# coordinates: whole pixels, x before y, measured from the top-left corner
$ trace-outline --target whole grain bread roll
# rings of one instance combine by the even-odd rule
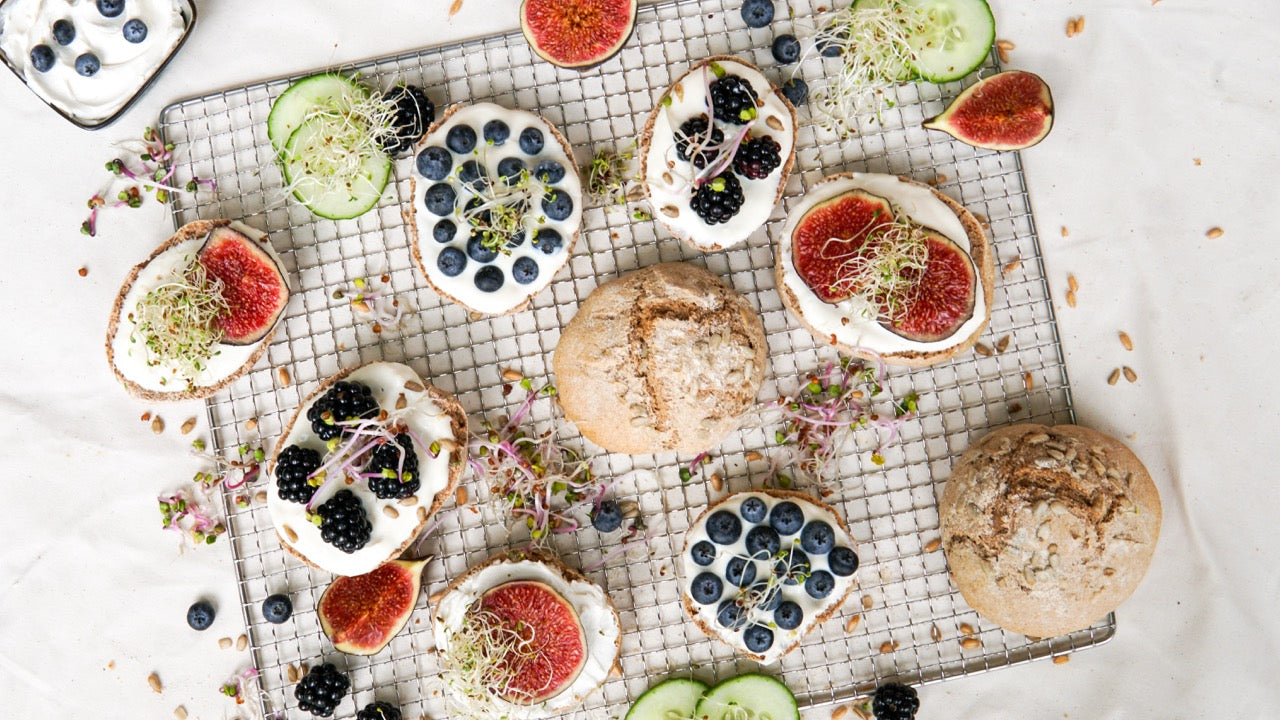
[[[767,352],[763,326],[759,316],[746,298],[700,267],[683,263],[667,263],[644,268],[604,284],[590,294],[560,338],[552,359],[561,406],[583,435],[610,452],[637,453],[672,451],[695,453],[709,449],[739,427],[741,414],[753,405],[764,376]]]
[[[1126,445],[1104,434],[1081,426],[1021,424],[991,432],[959,458],[943,491],[939,507],[943,546],[955,582],[968,604],[981,616],[1007,630],[1037,637],[1049,637],[1084,629],[1114,609],[1134,592],[1149,566],[1159,534],[1162,510],[1158,492],[1145,467]]]

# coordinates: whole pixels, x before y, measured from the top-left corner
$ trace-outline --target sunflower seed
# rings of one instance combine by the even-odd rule
[[[859,624],[861,619],[861,614],[855,614],[849,618],[844,627],[846,633],[850,633],[854,631]]]
[[[195,427],[197,422],[196,418],[192,417],[183,422],[183,423],[180,427],[180,433],[184,435],[189,434]]]
[[[407,497],[401,499],[397,502],[402,506],[411,506],[417,504],[418,500],[416,495],[411,495]]]
[[[291,684],[298,682],[299,678],[298,671],[295,665],[291,663],[286,666],[286,671],[288,682]]]
[[[466,504],[468,497],[468,493],[465,487],[458,487],[455,493],[455,502],[458,507],[464,506]]]
[[[766,125],[771,128],[780,132],[783,128],[783,124],[777,117],[770,115],[766,120]]]
[[[848,706],[841,705],[833,710],[831,714],[832,720],[839,720],[850,711]]]
[[[161,681],[156,673],[152,673],[146,678],[150,687],[156,694],[162,693],[163,689]]]
[[[425,522],[428,516],[428,511],[426,507],[419,505],[417,512],[417,517],[419,522]]]
[[[861,603],[864,610],[868,610],[872,608],[873,604],[873,599],[868,595],[864,595],[861,599]]]
[[[1078,291],[1079,287],[1079,283],[1073,274],[1068,274],[1067,279],[1069,289],[1073,292]]]
[[[661,213],[669,217],[674,218],[679,216],[679,209],[674,206],[668,205],[667,206],[663,206],[660,210]]]
[[[883,654],[894,652],[899,646],[898,642],[894,641],[885,641],[880,645],[879,652]]]
[[[942,638],[942,633],[936,624],[931,626],[930,635],[931,639],[935,642],[939,642]]]
[[[229,648],[233,645],[233,640],[229,637],[223,637],[218,640],[218,644],[219,648],[224,650]]]
[[[719,492],[723,486],[723,481],[721,475],[718,473],[713,473],[710,478],[710,484],[713,490]]]
[[[1122,371],[1126,380],[1131,383],[1136,382],[1138,378],[1137,374],[1131,367],[1127,366],[1123,366]]]
[[[151,429],[154,434],[162,434],[165,426],[163,420],[159,416],[155,416],[151,422]]]
[[[1031,372],[1026,372],[1023,379],[1024,381],[1024,386],[1027,391],[1033,390],[1034,384],[1034,378]]]
[[[1074,308],[1077,306],[1077,297],[1075,291],[1069,289],[1066,295],[1066,302],[1069,307]]]
[[[1022,264],[1020,257],[1015,257],[1015,259],[1006,264],[1003,268],[1002,273],[1006,276],[1020,268]]]
[[[242,651],[246,648],[248,643],[248,639],[246,635],[242,634],[236,640],[236,651]]]
[[[976,649],[982,646],[979,639],[975,637],[966,637],[960,641],[961,647],[965,649]]]
[[[1053,663],[1058,665],[1065,664],[1069,662],[1070,654],[1064,654],[1062,655],[1058,655],[1053,658]]]
[[[996,342],[995,349],[998,353],[1004,353],[1008,347],[1011,339],[1011,335],[1005,335]]]
[[[939,538],[934,538],[927,543],[924,547],[924,551],[927,553],[931,553],[936,551],[941,547],[941,542]]]
[[[524,376],[518,371],[512,368],[505,368],[502,372],[502,379],[508,382],[518,382],[524,379]]]
[[[399,515],[399,511],[395,507],[390,505],[382,506],[382,513],[387,517],[392,519],[396,519]]]
[[[976,353],[985,357],[991,357],[993,353],[992,349],[983,343],[980,342],[975,344],[974,349]]]
[[[960,632],[966,637],[973,636],[975,632],[974,628],[970,624],[966,623],[962,623],[959,627]]]
[[[745,456],[746,461],[749,462],[757,461],[763,459],[763,455],[756,451],[749,451]]]
[[[174,717],[178,720],[184,720],[188,717],[188,713],[184,706],[178,705],[173,711]]]
[[[412,392],[421,392],[425,391],[425,387],[420,383],[414,380],[409,380],[404,383],[404,388]]]
[[[246,431],[251,431],[257,428],[258,422],[254,419],[251,418],[245,422],[243,426]]]
[[[291,527],[287,525],[282,525],[282,529],[287,540],[291,543],[296,543],[298,540],[298,535]]]
[[[1115,368],[1107,378],[1107,382],[1109,385],[1113,385],[1117,384],[1121,374],[1121,368]]]
[[[292,379],[288,370],[281,366],[277,371],[278,378],[281,385],[287,387],[291,385]]]

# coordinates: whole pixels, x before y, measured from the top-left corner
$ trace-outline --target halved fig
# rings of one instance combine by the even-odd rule
[[[856,188],[816,204],[801,217],[792,234],[792,248],[793,262],[800,277],[819,298],[828,303],[838,302],[853,294],[852,290],[841,283],[843,262],[854,256],[872,231],[894,221],[890,203],[885,199]]]
[[[421,588],[421,574],[427,560],[411,561],[396,560],[384,564],[364,575],[337,577],[324,592],[317,607],[322,629],[338,651],[353,655],[372,655],[383,649],[403,628],[415,607]]]
[[[265,337],[276,324],[288,303],[289,289],[285,274],[272,255],[257,242],[227,225],[213,229],[199,254],[199,259],[209,276],[221,280],[223,285],[222,294],[230,310],[216,321],[223,335],[221,343],[232,345],[251,345]]]
[[[928,249],[928,258],[923,271],[904,269],[903,276],[916,281],[914,287],[889,318],[880,322],[883,327],[900,336],[918,342],[932,342],[945,339],[953,335],[973,316],[976,294],[976,272],[970,256],[961,248],[943,235],[930,231],[925,238]]]
[[[963,91],[943,113],[924,122],[924,127],[944,131],[963,142],[976,147],[995,150],[1020,150],[1037,144],[1049,133],[1053,123],[1053,102],[1049,87],[1038,75],[1023,71],[1007,71],[983,79]]]
[[[582,70],[603,63],[617,54],[629,39],[634,29],[638,4],[637,0],[523,0],[520,12],[521,28],[533,51],[539,56],[557,66]]]
[[[508,669],[513,670],[511,682],[496,691],[509,702],[526,705],[540,703],[558,695],[571,685],[581,671],[586,661],[587,649],[581,622],[572,604],[547,584],[535,581],[512,581],[496,586],[483,594],[476,605],[479,611],[491,613],[507,628],[520,635],[524,642],[519,653],[505,659]]]

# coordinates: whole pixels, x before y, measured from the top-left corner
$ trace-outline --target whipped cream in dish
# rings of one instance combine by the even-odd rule
[[[824,180],[815,185],[789,214],[788,221],[777,245],[777,258],[781,283],[794,297],[805,320],[822,338],[845,346],[866,348],[883,355],[902,352],[946,350],[968,339],[987,321],[989,300],[981,280],[982,271],[973,259],[973,250],[968,233],[956,213],[926,186],[903,181],[894,175],[850,173]],[[792,237],[799,220],[812,206],[855,189],[860,189],[887,200],[914,222],[942,234],[967,253],[975,266],[975,295],[972,316],[949,337],[931,342],[921,342],[902,337],[881,326],[876,319],[877,311],[854,297],[830,304],[817,296],[800,276],[793,261]]]
[[[644,177],[653,216],[680,238],[704,251],[733,247],[743,242],[769,219],[777,200],[780,186],[786,182],[794,150],[794,110],[758,69],[732,58],[716,57],[699,63],[673,84],[658,103],[649,119],[641,149],[644,166]],[[689,119],[708,115],[710,84],[718,78],[712,64],[726,75],[735,75],[749,82],[757,98],[757,115],[750,127],[748,138],[770,137],[780,145],[781,164],[761,180],[737,175],[744,197],[742,208],[725,223],[710,225],[695,213],[691,206],[693,180],[700,170],[677,154],[676,131]],[[726,140],[741,132],[743,126],[715,120],[714,125],[724,133]],[[724,172],[733,172],[731,164]]]
[[[0,5],[0,48],[11,65],[37,95],[84,125],[94,125],[108,119],[128,103],[165,62],[188,30],[191,17],[183,12],[190,6],[179,0],[109,0],[100,4],[113,16],[100,11],[98,0],[7,0]]]
[[[413,446],[417,456],[420,487],[409,500],[379,499],[364,480],[328,482],[317,489],[311,503],[313,510],[343,489],[349,490],[358,498],[372,527],[372,534],[366,545],[352,553],[347,553],[322,540],[320,528],[308,518],[307,504],[282,500],[275,478],[276,465],[274,457],[271,468],[272,486],[268,494],[268,511],[281,542],[310,562],[334,574],[348,576],[366,574],[391,558],[417,535],[426,519],[434,496],[449,485],[451,451],[446,447],[434,458],[415,442]],[[433,400],[422,381],[410,367],[399,363],[375,362],[356,369],[342,379],[368,386],[381,409],[391,412],[402,395],[405,399],[404,408],[397,411],[396,420],[405,424],[410,432],[428,444],[446,439],[461,443],[453,434],[450,415]],[[299,408],[287,436],[277,445],[277,454],[286,447],[294,445],[315,450],[324,458],[327,444],[314,433],[306,413],[323,393],[319,393]]]

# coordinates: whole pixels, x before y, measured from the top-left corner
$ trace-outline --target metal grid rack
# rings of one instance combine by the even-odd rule
[[[1070,636],[1040,640],[1002,631],[973,614],[950,581],[944,556],[930,541],[939,537],[936,500],[953,458],[990,428],[1022,420],[1056,424],[1073,420],[1070,394],[1019,155],[976,150],[919,127],[969,82],[904,84],[878,124],[845,141],[800,119],[795,173],[770,221],[741,247],[711,254],[692,253],[650,221],[635,221],[630,207],[588,208],[580,242],[566,269],[522,313],[478,319],[432,292],[413,265],[400,206],[409,202],[408,162],[397,165],[395,179],[377,208],[354,220],[327,222],[285,198],[264,123],[272,102],[294,78],[283,78],[179,102],[164,109],[160,127],[188,173],[219,180],[216,194],[180,197],[172,210],[176,225],[211,216],[239,218],[269,232],[300,289],[259,368],[207,402],[214,445],[220,451],[251,441],[272,446],[290,416],[317,383],[341,368],[378,359],[406,362],[436,385],[457,395],[474,422],[509,411],[520,399],[519,389],[507,396],[501,370],[511,367],[541,383],[561,329],[594,287],[620,274],[655,262],[685,260],[704,266],[743,293],[761,313],[768,335],[770,363],[760,405],[796,390],[804,377],[837,357],[788,317],[773,287],[771,240],[780,234],[786,213],[823,175],[850,170],[901,174],[932,183],[980,216],[994,240],[998,279],[985,346],[1008,345],[990,357],[970,353],[933,368],[891,371],[887,387],[893,397],[919,392],[920,413],[876,467],[862,451],[843,458],[846,487],[834,500],[859,542],[859,586],[845,607],[768,672],[781,676],[804,706],[851,700],[887,678],[923,684],[1078,650],[1107,641],[1115,631],[1114,615]],[[627,148],[662,91],[692,63],[710,54],[734,54],[756,63],[779,85],[786,77],[768,55],[773,33],[789,31],[790,20],[760,31],[745,28],[734,0],[674,0],[641,8],[634,38],[617,58],[587,72],[564,71],[535,58],[519,32],[345,66],[384,86],[401,79],[423,85],[437,105],[486,100],[537,111],[566,132],[580,163],[601,147]],[[353,689],[336,716],[348,717],[373,698],[394,701],[411,717],[445,715],[425,598],[495,550],[525,544],[528,533],[509,531],[470,475],[463,480],[472,500],[460,508],[447,504],[437,531],[418,545],[435,558],[424,575],[425,594],[407,628],[376,656],[342,656],[323,637],[314,609],[331,576],[298,563],[281,549],[263,503],[229,507],[229,530],[247,626],[265,697],[273,709],[296,708],[287,666],[333,661],[352,678]],[[610,680],[573,715],[616,716],[656,678],[693,675],[712,682],[758,667],[705,636],[682,615],[675,561],[689,523],[715,498],[763,483],[768,463],[747,458],[772,452],[776,421],[762,410],[712,454],[725,486],[717,493],[701,476],[682,484],[678,469],[692,458],[673,455],[597,455],[598,470],[621,479],[614,496],[635,498],[658,537],[600,565],[619,540],[589,529],[556,538],[555,550],[605,589],[618,607],[623,622],[622,677]],[[331,292],[358,277],[380,278],[411,310],[400,328],[377,331]],[[535,420],[588,452],[600,452],[539,400]],[[265,623],[260,602],[274,592],[290,593],[295,617],[281,626]],[[816,0],[791,0],[797,28],[814,25]],[[814,57],[795,71],[813,86],[830,60]],[[961,645],[971,632],[979,647]],[[876,438],[859,438],[864,451]]]

